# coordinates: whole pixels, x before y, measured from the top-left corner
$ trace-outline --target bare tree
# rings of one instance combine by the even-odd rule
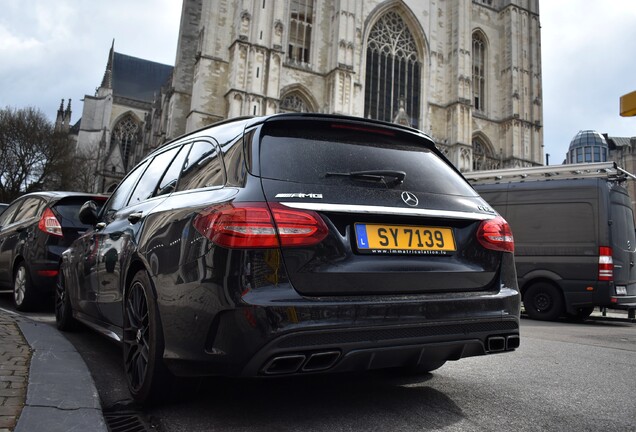
[[[24,193],[39,190],[64,188],[68,183],[68,179],[72,177],[72,160],[74,151],[72,141],[64,134],[55,133],[53,126],[41,111],[31,107],[20,109],[13,109],[8,107],[0,110],[0,202],[9,202]]]

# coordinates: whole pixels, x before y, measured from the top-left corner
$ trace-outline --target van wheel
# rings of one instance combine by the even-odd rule
[[[524,306],[527,313],[531,318],[538,320],[553,321],[559,318],[564,312],[564,303],[560,292],[555,286],[548,283],[535,283],[526,290],[523,299]]]

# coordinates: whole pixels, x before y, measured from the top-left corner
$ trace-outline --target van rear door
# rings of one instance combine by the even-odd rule
[[[619,186],[613,186],[610,190],[610,214],[611,222],[610,226],[611,238],[611,243],[614,267],[614,278],[615,286],[621,291],[621,287],[625,287],[627,296],[636,296],[636,238],[633,211],[631,207],[630,199],[625,189]]]

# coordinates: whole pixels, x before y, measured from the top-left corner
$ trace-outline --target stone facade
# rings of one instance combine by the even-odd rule
[[[397,115],[401,100],[412,125],[431,135],[455,165],[464,170],[541,165],[543,158],[539,0],[289,0],[184,0],[176,66],[170,92],[154,117],[163,119],[165,134],[156,135],[168,139],[229,117],[263,115],[284,111],[308,111],[343,114],[392,120]],[[403,75],[385,66],[391,62],[414,72]],[[388,83],[401,82],[385,93],[382,89]],[[376,53],[390,52],[379,60]]]
[[[184,0],[175,65],[169,80],[158,86],[151,104],[131,106],[130,99],[118,98],[104,82],[94,97],[86,97],[79,142],[103,150],[99,157],[102,190],[110,188],[129,166],[108,141],[120,116],[131,115],[140,126],[140,145],[129,161],[136,161],[150,150],[178,136],[229,117],[264,115],[288,111],[334,113],[406,123],[429,134],[453,163],[463,171],[539,165],[543,164],[543,137],[539,0]]]

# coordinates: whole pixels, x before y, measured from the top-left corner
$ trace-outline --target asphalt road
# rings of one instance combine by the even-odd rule
[[[262,380],[204,379],[191,382],[184,397],[145,411],[144,415],[159,432],[234,431],[422,431],[433,430],[456,431],[636,431],[636,324],[614,321],[591,321],[581,324],[563,322],[547,323],[522,319],[521,346],[516,352],[471,358],[448,363],[436,372],[416,378],[407,378],[389,373]],[[129,403],[121,368],[121,352],[120,347],[86,329],[67,336],[83,356],[92,372],[105,408]],[[36,314],[38,320],[52,323],[51,314]]]

